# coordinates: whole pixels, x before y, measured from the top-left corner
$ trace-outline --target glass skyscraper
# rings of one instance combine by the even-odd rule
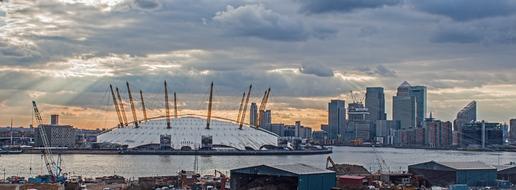
[[[365,106],[368,110],[370,114],[369,113],[369,118],[373,123],[373,124],[378,120],[386,120],[385,103],[385,99],[384,88],[380,87],[367,87],[366,91]]]
[[[327,131],[330,138],[331,139],[336,140],[341,138],[344,132],[345,127],[346,123],[346,116],[345,101],[343,100],[331,100],[331,101],[328,105],[328,131]]]

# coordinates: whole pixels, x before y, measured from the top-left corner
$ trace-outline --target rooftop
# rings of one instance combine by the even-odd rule
[[[435,163],[451,168],[458,170],[476,170],[491,169],[495,169],[495,168],[482,162],[478,161],[474,161],[472,162],[435,162]]]
[[[268,166],[270,167],[288,172],[297,174],[301,175],[312,174],[333,173],[335,172],[333,171],[327,170],[304,164],[290,164],[288,165],[280,165]]]

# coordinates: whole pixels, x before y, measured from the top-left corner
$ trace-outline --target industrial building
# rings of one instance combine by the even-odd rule
[[[427,186],[447,186],[455,184],[466,184],[469,186],[492,186],[496,184],[497,174],[497,169],[482,162],[474,161],[476,162],[441,162],[432,161],[408,166],[408,172],[412,174],[422,176],[428,182]]]
[[[333,171],[322,169],[303,164],[294,164],[290,165],[275,165],[277,166],[261,165],[231,170],[231,189],[237,190],[258,189],[270,189],[293,190],[329,190],[336,186],[336,173]]]
[[[510,163],[512,164],[502,165],[498,165],[494,166],[497,170],[497,179],[502,180],[506,180],[512,183],[512,184],[516,184],[516,164],[514,163]]]

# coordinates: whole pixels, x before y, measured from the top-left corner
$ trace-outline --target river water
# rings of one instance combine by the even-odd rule
[[[74,154],[74,155],[62,155],[64,171],[73,175],[80,175],[89,177],[113,175],[114,174],[129,177],[167,175],[175,175],[178,170],[193,170],[196,156],[168,155],[104,155]],[[393,171],[407,170],[407,165],[434,160],[439,161],[481,161],[490,164],[503,164],[516,161],[516,152],[474,152],[443,150],[404,149],[388,148],[377,148],[375,153],[372,148],[364,147],[334,147],[331,156],[336,163],[349,163],[362,165],[370,170],[378,170],[378,159],[385,160],[388,170]],[[197,156],[199,172],[206,174],[212,174],[214,169],[227,172],[231,169],[248,166],[263,164],[283,164],[302,163],[324,168],[327,155],[308,155],[304,156],[295,155],[291,156]],[[40,155],[34,154],[20,154],[16,155],[0,155],[0,177],[3,177],[4,169],[7,176],[17,175],[22,176],[38,175],[46,172]]]

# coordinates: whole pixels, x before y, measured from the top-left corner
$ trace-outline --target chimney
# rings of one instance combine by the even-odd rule
[[[59,115],[55,114],[52,114],[51,117],[51,125],[59,125]]]

